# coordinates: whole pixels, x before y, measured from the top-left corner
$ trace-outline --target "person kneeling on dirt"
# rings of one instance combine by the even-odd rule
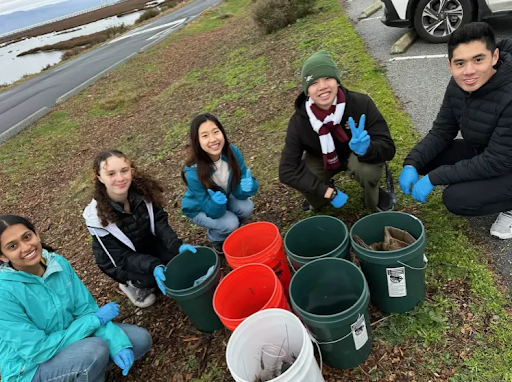
[[[92,236],[92,248],[97,264],[102,271],[119,283],[119,287],[136,307],[147,308],[155,302],[154,288],[158,285],[163,294],[166,294],[164,285],[165,277],[165,265],[179,253],[186,251],[196,252],[196,248],[181,241],[168,223],[168,215],[163,209],[162,188],[157,181],[137,168],[122,152],[115,150],[107,150],[102,152],[95,158],[93,166],[95,177],[94,198],[84,211],[83,216],[88,229]]]
[[[91,381],[104,381],[106,367],[111,359],[127,375],[134,362],[148,352],[151,346],[151,338],[147,330],[134,325],[115,324],[111,321],[120,313],[117,304],[111,302],[99,308],[96,302],[67,260],[54,253],[53,249],[42,243],[32,224],[24,218],[12,215],[2,215],[0,219],[0,359],[1,377],[3,381],[33,382]]]
[[[504,239],[512,239],[512,40],[506,39],[497,44],[492,28],[484,22],[468,24],[456,30],[450,37],[448,44],[448,63],[452,77],[447,87],[442,105],[431,129],[424,139],[417,144],[405,159],[403,170],[399,178],[400,187],[404,193],[413,195],[414,200],[425,203],[427,197],[437,184],[449,186],[443,191],[443,200],[448,210],[456,215],[477,216],[500,213],[490,230],[491,235]],[[463,139],[455,139],[460,131]],[[424,175],[420,180],[418,175]]]
[[[349,90],[342,86],[339,72],[330,54],[324,50],[316,53],[306,60],[302,69],[302,81],[303,91],[295,101],[295,112],[289,122],[279,168],[280,181],[303,193],[306,199],[302,207],[304,211],[319,209],[329,203],[338,208],[346,203],[348,196],[334,186],[332,179],[335,174],[348,169],[363,188],[366,207],[372,210],[386,211],[393,208],[393,201],[390,195],[379,186],[385,162],[391,160],[395,153],[395,147],[386,122],[369,96]]]
[[[182,211],[196,225],[207,228],[207,236],[217,254],[223,255],[223,243],[230,234],[237,229],[252,215],[254,204],[250,198],[257,193],[259,185],[257,180],[251,175],[251,170],[247,169],[241,151],[234,145],[230,144],[224,128],[220,121],[213,115],[206,113],[195,117],[191,123],[189,155],[182,172],[182,178],[186,184],[187,190],[182,199]]]

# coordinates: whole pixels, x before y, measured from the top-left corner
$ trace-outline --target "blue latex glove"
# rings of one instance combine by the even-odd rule
[[[411,195],[412,191],[411,189],[418,181],[419,177],[416,169],[412,166],[405,166],[402,171],[398,179],[398,182],[403,193]]]
[[[159,288],[162,292],[165,296],[166,295],[166,291],[163,283],[166,279],[164,272],[166,271],[166,267],[162,266],[164,265],[160,265],[154,268],[153,274],[156,282]]]
[[[113,360],[117,366],[123,370],[122,374],[125,376],[127,375],[134,362],[134,354],[132,350],[132,349],[127,348],[120,351],[113,357]]]
[[[220,191],[217,191],[215,192],[210,189],[208,189],[208,192],[214,202],[221,205],[227,203],[227,198],[225,194]]]
[[[196,254],[197,250],[194,246],[187,244],[182,244],[179,248],[179,254],[180,254],[186,251],[189,251]]]
[[[193,286],[196,286],[204,282],[213,272],[215,268],[215,266],[213,265],[208,269],[207,273],[196,280],[194,282]]]
[[[352,137],[349,142],[349,146],[352,151],[356,154],[361,156],[365,154],[370,146],[370,137],[365,129],[365,114],[363,114],[360,119],[358,127],[355,126],[355,122],[351,116],[348,121],[352,133]]]
[[[412,192],[413,197],[416,201],[424,203],[426,202],[426,197],[431,193],[435,186],[431,183],[428,175],[427,175],[423,177],[414,185]]]
[[[243,192],[251,192],[253,188],[253,179],[251,175],[251,170],[249,169],[247,169],[245,176],[241,181],[241,188]]]
[[[337,194],[333,200],[331,200],[331,204],[336,208],[340,208],[341,207],[347,202],[348,198],[348,196],[344,193],[338,190],[337,189]]]
[[[105,325],[108,321],[109,322],[119,314],[119,307],[116,303],[112,302],[109,303],[101,307],[96,311],[96,315],[100,321],[101,325]]]

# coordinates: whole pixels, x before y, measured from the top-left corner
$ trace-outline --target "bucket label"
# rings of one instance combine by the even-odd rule
[[[388,288],[389,297],[403,297],[407,296],[406,280],[405,271],[405,267],[400,267],[396,268],[388,268],[386,269]]]
[[[354,341],[356,350],[358,350],[365,345],[368,340],[368,335],[366,327],[366,323],[364,315],[360,315],[358,319],[355,323],[351,325],[352,334]]]

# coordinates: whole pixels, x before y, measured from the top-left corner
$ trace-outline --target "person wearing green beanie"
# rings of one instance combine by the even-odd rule
[[[334,60],[329,52],[323,50],[314,54],[304,62],[301,73],[302,90],[295,102],[295,112],[289,122],[279,168],[279,177],[281,182],[301,192],[307,198],[303,205],[303,210],[317,210],[330,203],[337,208],[343,206],[348,199],[347,195],[335,187],[333,177],[340,172],[348,170],[363,188],[366,207],[372,210],[384,211],[392,209],[394,205],[393,197],[379,186],[385,164],[395,156],[395,146],[386,122],[374,103],[368,95],[351,91],[343,87],[340,73]]]

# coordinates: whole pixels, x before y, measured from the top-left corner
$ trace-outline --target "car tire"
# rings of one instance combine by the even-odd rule
[[[414,26],[420,37],[425,40],[432,43],[438,43],[447,42],[451,34],[457,29],[473,20],[473,5],[471,0],[421,0],[416,7],[414,17]]]

